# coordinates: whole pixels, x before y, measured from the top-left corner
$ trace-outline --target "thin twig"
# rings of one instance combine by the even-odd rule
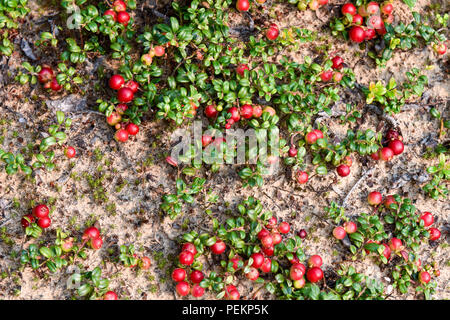
[[[366,178],[368,174],[372,173],[374,171],[374,167],[372,167],[363,174],[360,178],[353,186],[348,193],[344,199],[341,205],[341,206],[345,208],[346,207],[346,203],[348,199],[352,193],[361,182]]]

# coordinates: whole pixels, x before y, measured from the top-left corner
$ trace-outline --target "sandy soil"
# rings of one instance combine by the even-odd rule
[[[10,176],[0,170],[0,225],[7,230],[1,233],[12,239],[13,245],[0,240],[0,299],[69,299],[72,293],[64,287],[68,274],[58,273],[40,277],[29,268],[19,270],[18,251],[36,241],[31,239],[24,242],[24,234],[20,225],[20,218],[30,211],[30,201],[53,201],[51,216],[54,228],[79,231],[89,222],[98,220],[106,237],[104,248],[133,243],[142,252],[150,256],[153,263],[149,272],[137,272],[115,266],[105,248],[91,253],[83,266],[90,269],[101,264],[104,276],[111,278],[111,289],[117,289],[121,298],[138,299],[178,299],[174,293],[174,285],[169,276],[179,247],[179,236],[205,222],[202,208],[206,197],[201,194],[195,206],[189,207],[185,214],[174,221],[160,214],[159,205],[163,193],[174,191],[174,182],[177,172],[164,161],[172,145],[168,138],[166,123],[158,121],[144,121],[139,135],[127,144],[119,144],[113,140],[113,132],[102,116],[88,111],[95,108],[95,100],[99,93],[92,90],[97,82],[102,86],[105,82],[94,77],[86,92],[87,104],[85,109],[69,113],[74,121],[67,141],[77,149],[78,155],[72,162],[65,159],[60,149],[57,154],[57,170],[50,172],[39,170],[32,181],[26,180],[20,175]],[[444,104],[448,99],[450,82],[446,66],[448,55],[440,59],[428,48],[419,48],[409,52],[397,52],[384,69],[376,69],[370,59],[355,56],[360,51],[357,46],[331,39],[323,39],[332,49],[339,53],[354,71],[360,84],[366,85],[378,79],[387,80],[392,76],[401,81],[405,71],[413,67],[423,69],[427,66],[432,66],[426,73],[431,83],[421,100],[406,106],[402,112],[395,116],[405,140],[406,152],[387,164],[378,162],[373,173],[349,197],[347,213],[351,216],[371,210],[366,201],[367,192],[377,189],[384,194],[398,194],[412,198],[418,209],[432,211],[440,228],[449,227],[450,202],[431,200],[420,190],[424,183],[418,183],[412,176],[424,173],[426,168],[437,160],[424,160],[424,138],[430,138],[431,144],[443,143],[448,135],[438,139],[439,122],[432,119],[429,112],[430,104],[441,100],[436,106],[448,119],[450,109]],[[355,159],[350,176],[335,183],[332,172],[323,178],[314,177],[307,187],[297,187],[286,171],[267,179],[263,189],[244,189],[234,167],[225,167],[216,174],[202,173],[208,177],[206,190],[212,189],[219,199],[211,208],[218,219],[224,221],[227,211],[250,194],[261,199],[266,209],[272,210],[279,219],[290,222],[294,230],[307,229],[309,234],[304,250],[307,255],[319,254],[323,257],[325,270],[329,270],[345,253],[345,247],[331,237],[332,227],[316,216],[324,213],[323,208],[333,201],[340,203],[365,170],[374,165],[364,159]],[[0,81],[0,119],[7,121],[0,126],[4,139],[0,148],[19,151],[29,143],[41,138],[49,122],[54,121],[56,109],[45,102],[62,98],[68,94],[48,95],[37,87],[23,87],[13,81],[16,68],[24,57],[19,50],[10,58],[0,58],[4,67]],[[320,9],[317,15],[310,11],[286,10],[279,6],[283,19],[276,22],[281,27],[294,25],[319,31],[319,39],[328,34],[327,24],[334,12],[343,1],[331,1],[333,10]],[[450,282],[448,233],[444,233],[437,246],[422,245],[421,255],[423,263],[437,261],[441,271],[434,299],[450,299]],[[36,40],[37,31],[50,27],[36,22],[56,9],[35,11],[30,15],[20,32],[29,41]],[[96,201],[84,175],[106,175],[103,185],[107,195],[107,201]],[[388,286],[390,280],[375,262],[368,260],[354,264],[357,270],[381,280]],[[338,137],[345,134],[347,127],[341,125],[336,118],[322,119]],[[313,55],[310,43],[304,43],[298,52],[288,53],[300,63],[305,55]],[[372,114],[366,114],[360,128],[376,128],[381,119]],[[408,21],[412,17],[400,1],[395,1],[397,19]],[[239,286],[243,298],[253,290],[252,285],[242,280]],[[429,4],[429,0],[418,0],[416,11],[422,12]],[[35,54],[44,62],[54,58],[37,50]],[[392,295],[396,299],[415,299],[412,291],[407,295]],[[334,111],[342,110],[344,103],[334,105]],[[107,69],[112,68],[104,61],[99,61]],[[346,99],[361,100],[348,94]],[[45,236],[50,238],[53,232],[48,230]],[[76,94],[77,99],[83,99],[83,94]],[[106,209],[114,203],[115,209]],[[115,188],[124,185],[120,192]],[[31,0],[33,9],[37,5]]]

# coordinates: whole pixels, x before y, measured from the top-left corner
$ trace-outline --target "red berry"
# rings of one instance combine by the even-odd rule
[[[126,129],[129,135],[136,135],[139,131],[139,126],[133,123],[129,123],[126,127]]]
[[[268,235],[266,236],[261,239],[261,243],[264,248],[268,248],[272,247],[274,243],[273,244],[273,239],[271,235]]]
[[[352,41],[358,43],[360,43],[364,41],[365,39],[365,32],[363,28],[359,26],[354,26],[350,29],[349,34],[349,36]]]
[[[446,53],[447,49],[447,47],[445,43],[440,43],[442,44],[435,44],[433,47],[433,48],[437,54],[444,55]]]
[[[107,123],[112,126],[114,126],[120,122],[122,118],[121,119],[121,115],[117,112],[112,112],[106,119]]]
[[[182,250],[180,251],[188,251],[192,253],[194,255],[198,254],[197,253],[197,250],[194,244],[192,243],[186,243],[182,246]]]
[[[317,138],[318,139],[322,139],[324,136],[322,131],[318,129],[316,129],[312,131],[316,134]]]
[[[380,154],[380,158],[385,161],[388,161],[392,159],[394,155],[394,153],[392,149],[388,147],[385,147],[381,149]]]
[[[356,13],[353,17],[352,23],[355,25],[359,26],[363,24],[363,17],[361,15],[357,14]]]
[[[402,241],[399,239],[394,237],[392,238],[391,238],[388,244],[391,250],[395,252],[400,252],[403,248]]]
[[[320,5],[318,0],[311,0],[309,3],[309,8],[314,11],[318,9]]]
[[[378,13],[379,13],[379,4],[376,2],[369,2],[366,7],[366,10],[369,15],[374,15]]]
[[[344,164],[341,164],[343,165],[339,165],[336,169],[336,173],[337,172],[339,176],[344,177],[348,176],[350,173],[350,167]]]
[[[176,292],[181,296],[185,296],[189,294],[190,288],[189,284],[187,282],[183,281],[182,281],[178,283],[177,282],[176,288]]]
[[[143,270],[147,270],[149,269],[151,265],[151,260],[147,257],[145,256],[141,258],[141,267]]]
[[[276,227],[277,223],[277,221],[276,217],[272,216],[268,221],[268,224],[267,222],[266,226],[268,229],[272,229],[272,228]]]
[[[123,85],[126,87],[132,90],[133,93],[136,93],[138,91],[139,85],[136,81],[130,80],[128,81]]]
[[[251,256],[251,257],[253,260],[253,262],[251,266],[256,268],[260,268],[262,265],[264,261],[264,256],[263,254],[258,252],[259,253],[253,253]]]
[[[114,21],[117,21],[117,13],[113,10],[111,9],[109,9],[105,11],[103,15],[104,16],[109,16],[107,15],[111,16]]]
[[[314,144],[318,138],[315,132],[313,131],[309,132],[306,136],[305,139],[308,144]]]
[[[386,139],[389,140],[400,140],[400,136],[398,132],[394,130],[390,129],[389,129],[386,134]]]
[[[120,0],[115,0],[113,3],[113,7],[116,12],[118,12],[125,11],[126,9],[126,5],[124,1]]]
[[[377,160],[376,161],[380,159],[379,155],[380,153],[380,151],[378,151],[376,152],[372,154],[371,153],[371,157],[373,160]]]
[[[190,276],[190,280],[194,283],[200,283],[204,278],[204,273],[198,270],[195,270],[191,272]]]
[[[120,115],[124,114],[125,112],[128,108],[129,107],[125,104],[121,103],[116,106],[117,113]]]
[[[380,29],[384,26],[383,21],[381,17],[377,15],[374,15],[369,18],[367,22],[367,26],[375,29]]]
[[[333,235],[336,239],[341,240],[345,238],[346,234],[346,232],[344,228],[340,226],[333,228]]]
[[[327,82],[332,79],[333,75],[333,74],[332,70],[328,70],[323,72],[322,72],[320,76],[323,82]]]
[[[120,75],[114,75],[110,78],[109,83],[109,85],[111,89],[118,90],[125,84],[124,78]]]
[[[305,184],[308,180],[308,174],[306,172],[302,171],[298,171],[296,175],[296,179],[298,183],[303,184]]]
[[[271,272],[271,269],[272,263],[271,259],[267,258],[266,259],[265,257],[264,262],[261,267],[261,271],[267,273]]]
[[[122,11],[117,14],[117,21],[126,27],[128,24],[130,19],[130,15],[125,11]]]
[[[75,157],[76,153],[76,152],[75,148],[72,147],[70,146],[66,148],[64,152],[67,158],[70,158],[68,159]]]
[[[276,114],[276,112],[274,108],[268,106],[263,109],[263,113],[265,112],[269,113],[270,116],[275,116]]]
[[[383,23],[381,28],[377,29],[375,29],[377,34],[382,36],[387,33],[384,23]]]
[[[38,81],[41,83],[46,83],[52,80],[54,76],[54,74],[51,68],[47,67],[42,67],[38,74]]]
[[[382,5],[381,10],[383,14],[388,15],[392,13],[393,11],[393,5],[390,3],[386,3]]]
[[[100,236],[100,232],[98,229],[98,228],[92,226],[85,229],[85,230],[82,237],[83,240],[92,239],[96,239]]]
[[[353,162],[351,157],[350,156],[346,156],[344,159],[344,164],[350,167],[351,167]]]
[[[172,275],[172,279],[176,282],[184,281],[184,280],[186,277],[186,271],[184,269],[180,268],[177,268],[173,270]]]
[[[394,20],[394,16],[391,14],[390,13],[387,17],[383,18],[383,22],[388,24],[392,24],[392,23]]]
[[[366,28],[364,32],[365,32],[364,34],[365,40],[370,40],[376,37],[376,33],[375,29],[371,28]]]
[[[341,9],[342,14],[348,14],[352,15],[352,16],[356,14],[356,7],[351,3],[347,3],[343,5]]]
[[[46,229],[51,226],[50,225],[52,222],[49,217],[45,217],[38,219],[38,226],[42,228],[42,229]]]
[[[312,255],[308,261],[309,268],[310,267],[321,267],[323,263],[322,258],[318,255]]]
[[[216,243],[211,246],[211,251],[215,254],[221,254],[225,251],[226,247],[226,244],[221,240],[217,240]]]
[[[306,230],[302,229],[298,232],[298,236],[302,239],[305,239],[307,237],[307,233]]]
[[[328,2],[328,0],[318,0],[320,6],[326,5]]]
[[[268,29],[267,29],[266,33],[266,37],[270,40],[276,40],[279,35],[279,30],[276,28],[272,27]]]
[[[186,251],[182,251],[179,256],[179,260],[180,264],[188,266],[192,264],[194,260],[194,255],[192,252],[185,250]]]
[[[371,205],[379,205],[382,201],[382,196],[380,192],[374,191],[372,192],[370,192],[368,196],[368,203]]]
[[[313,267],[307,271],[306,276],[307,280],[311,282],[311,283],[315,283],[323,279],[323,271],[318,267]]]
[[[245,70],[250,70],[248,66],[249,65],[243,64],[241,64],[237,66],[236,71],[240,76],[244,76],[245,72]]]
[[[232,107],[228,110],[228,114],[229,113],[231,114],[231,118],[234,122],[238,122],[240,120],[240,116],[239,111],[237,107]]]
[[[128,140],[129,134],[127,130],[123,129],[118,129],[120,130],[116,131],[115,138],[116,141],[122,142],[126,142]]]
[[[21,224],[23,228],[27,228],[30,224],[31,223],[34,221],[34,216],[32,214],[28,214],[24,216],[21,220]]]
[[[235,258],[231,258],[230,261],[232,264],[233,269],[236,270],[238,269],[238,264],[240,260],[240,258],[238,257],[233,257]]]
[[[282,242],[282,238],[280,234],[281,233],[276,232],[272,232],[271,236],[272,236],[273,241],[273,245],[276,245]]]
[[[351,221],[347,221],[349,222],[345,222],[343,226],[346,232],[346,233],[351,234],[357,231],[357,227],[356,223],[355,223]]]
[[[50,83],[50,88],[54,91],[58,91],[62,89],[62,85],[59,84],[56,77],[55,78],[54,77]]]
[[[253,108],[253,117],[257,118],[261,117],[262,113],[263,113],[262,108],[260,105],[254,105]]]
[[[213,140],[213,137],[208,135],[203,135],[201,139],[202,145],[204,147],[208,146]]]
[[[240,114],[244,119],[250,119],[253,115],[253,108],[252,106],[248,104],[244,104],[242,107],[241,105]]]
[[[302,278],[293,282],[293,284],[294,288],[299,289],[303,288],[306,282],[304,278],[302,276]]]
[[[341,70],[343,67],[344,60],[340,56],[336,56],[331,59],[332,63],[333,63],[332,68],[337,70]]]
[[[210,105],[208,105],[205,109],[205,113],[206,117],[211,118],[215,118],[217,116],[218,112],[215,107],[216,106]]]
[[[290,269],[290,279],[294,281],[297,280],[299,280],[304,276],[306,269],[304,265],[300,263],[298,263],[293,265],[292,265]]]
[[[118,90],[117,97],[120,102],[125,103],[132,101],[134,97],[134,93],[133,92],[130,88],[124,87],[123,87]]]
[[[192,288],[191,292],[192,296],[197,297],[202,297],[205,291],[205,289],[199,285],[197,284],[195,284]]]
[[[267,256],[273,256],[274,252],[274,247],[269,247],[267,248],[262,248],[263,253]]]
[[[337,83],[341,81],[343,77],[343,74],[339,72],[334,72],[333,77],[333,81]]]
[[[391,203],[392,204],[396,204],[398,202],[396,202],[394,197],[392,195],[388,195],[385,199],[383,203],[386,208],[390,208]]]
[[[427,227],[433,224],[434,223],[434,219],[432,214],[429,212],[423,212],[425,213],[421,215],[420,219],[424,221],[424,226]]]
[[[252,267],[251,266],[249,272],[245,274],[246,278],[253,281],[257,280],[259,277],[259,272],[256,268]]]
[[[161,57],[162,56],[165,54],[165,50],[164,47],[160,46],[155,46],[157,47],[154,47],[155,56]]]
[[[281,222],[278,229],[280,233],[285,234],[289,233],[290,229],[290,227],[289,223],[285,222]]]
[[[231,300],[238,300],[240,299],[240,295],[238,291],[239,290],[232,290],[227,293],[227,296],[230,301]]]
[[[430,274],[426,271],[421,271],[419,274],[419,281],[423,284],[428,284],[431,279],[431,278]]]
[[[288,152],[289,157],[295,157],[297,155],[298,151],[294,146],[291,146]]]
[[[404,149],[404,145],[402,141],[398,140],[393,140],[389,142],[388,147],[393,150],[394,155],[398,155],[402,153],[403,153]]]
[[[441,232],[436,228],[431,228],[427,231],[429,231],[430,235],[429,239],[432,241],[438,240],[440,238],[441,234]]]
[[[91,245],[93,249],[97,250],[101,248],[103,244],[103,241],[101,237],[99,235],[99,237],[95,239],[91,239]]]
[[[36,218],[41,219],[47,217],[48,217],[49,213],[49,209],[46,205],[42,204],[40,204],[33,208],[32,213]]]
[[[104,300],[118,300],[118,298],[117,294],[113,291],[110,291],[106,292],[104,296]]]
[[[258,234],[257,236],[259,240],[260,240],[266,236],[271,234],[270,233],[268,230],[264,229],[262,229]]]
[[[250,6],[250,2],[247,0],[237,0],[236,5],[237,10],[241,12],[243,12],[248,11]]]

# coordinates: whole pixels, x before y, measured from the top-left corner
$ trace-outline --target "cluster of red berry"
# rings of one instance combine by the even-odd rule
[[[331,80],[332,78],[334,82],[339,82],[343,79],[343,75],[340,71],[343,67],[344,60],[339,56],[336,56],[331,59],[332,63],[332,70],[327,70],[321,73],[320,77],[323,82],[327,82]]]
[[[37,76],[39,82],[43,85],[45,89],[49,89],[49,88],[54,91],[58,91],[62,89],[62,87],[58,82],[52,69],[50,66],[44,64],[44,65],[41,66],[41,70],[39,72]]]
[[[37,221],[37,225],[43,229],[44,229],[48,228],[51,224],[51,220],[48,215],[49,215],[49,208],[44,204],[40,204],[38,205],[32,209],[32,213],[26,215],[21,219],[21,223],[24,229],[30,226],[30,224],[34,222],[36,217]]]
[[[361,42],[374,39],[377,35],[384,35],[386,32],[385,23],[392,23],[394,18],[392,14],[393,9],[393,5],[388,2],[383,4],[380,12],[380,5],[376,2],[371,1],[366,5],[362,5],[357,8],[351,3],[344,4],[341,9],[342,14],[352,21],[350,21],[351,27],[349,31],[349,36],[351,40],[357,43],[361,43]],[[364,26],[364,17],[366,21]]]
[[[115,0],[112,5],[112,9],[109,9],[104,12],[103,16],[111,16],[115,22],[119,22],[121,24],[126,27],[128,24],[130,19],[130,15],[126,11],[126,5],[124,1],[120,0]]]
[[[380,160],[389,161],[396,155],[400,155],[404,150],[403,138],[397,131],[390,129],[387,133],[385,139],[384,147],[379,150],[371,155],[372,159],[376,160]]]
[[[389,195],[383,200],[381,193],[377,191],[371,191],[368,196],[368,202],[370,205],[377,206],[383,202],[384,206],[388,208],[391,204],[395,204],[397,203],[392,195]],[[434,218],[430,212],[426,212],[419,218],[424,221],[424,227],[428,227],[434,223]],[[430,228],[429,230],[430,236],[430,240],[434,241],[440,238],[441,232],[436,228]]]
[[[88,227],[84,232],[82,238],[82,239],[85,243],[88,242],[93,249],[97,250],[101,248],[103,244],[103,241],[101,237],[100,232],[98,228],[91,226],[93,227]]]
[[[308,271],[305,265],[299,262],[295,259],[291,260],[291,266],[289,275],[293,283],[294,288],[298,289],[303,288],[306,282],[304,277],[306,273],[306,280],[312,283],[316,283],[323,279],[324,275],[321,267],[323,263],[322,259],[320,255],[314,255],[309,258],[308,263]]]
[[[126,82],[122,76],[116,74],[111,77],[109,81],[109,85],[112,90],[117,90],[117,97],[120,103],[116,107],[116,111],[112,112],[110,116],[107,117],[107,123],[117,129],[115,136],[115,140],[122,142],[126,142],[130,135],[136,135],[139,131],[139,126],[131,122],[127,123],[122,123],[122,116],[128,108],[126,103],[131,102],[134,98],[134,94],[139,90],[139,85],[136,81],[130,80]]]
[[[198,284],[204,279],[204,273],[198,270],[192,270],[190,274],[189,278],[193,285],[192,290],[189,283],[186,279],[187,273],[185,269],[181,268],[176,268],[172,273],[172,279],[177,282],[176,289],[177,293],[182,296],[186,296],[191,292],[192,296],[197,297],[203,296],[205,289]],[[182,248],[182,251],[179,256],[179,263],[185,266],[190,266],[194,262],[194,258],[197,253],[197,250],[194,244],[190,243],[185,243]],[[225,249],[225,244],[220,242],[217,246],[217,241],[216,244],[210,248],[215,253],[221,251],[223,246],[223,252]]]

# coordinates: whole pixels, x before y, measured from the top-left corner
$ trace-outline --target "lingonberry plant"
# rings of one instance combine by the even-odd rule
[[[447,186],[450,179],[450,164],[446,159],[445,154],[441,153],[439,156],[439,161],[437,165],[428,167],[427,172],[432,175],[431,181],[424,185],[422,189],[429,196],[433,199],[437,200],[441,198],[447,198],[449,193],[448,187]]]

